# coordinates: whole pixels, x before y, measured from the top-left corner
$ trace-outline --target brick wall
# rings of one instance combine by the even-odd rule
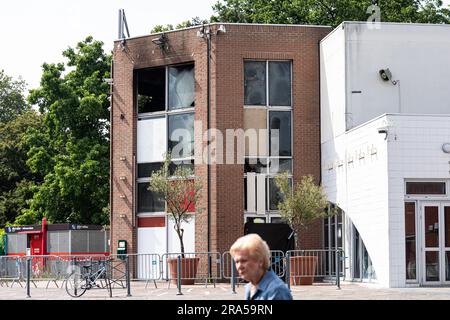
[[[321,27],[275,26],[226,24],[227,32],[214,35],[218,25],[213,25],[211,61],[211,120],[210,127],[219,129],[225,134],[226,129],[243,128],[243,63],[244,59],[289,59],[293,61],[293,163],[294,183],[306,174],[314,174],[318,183],[320,179],[320,157],[319,46],[319,41],[332,29]],[[202,121],[203,131],[207,129],[207,48],[206,39],[197,37],[198,27],[167,33],[169,48],[165,53],[150,41],[157,35],[129,39],[122,50],[116,41],[114,51],[114,88],[112,108],[111,159],[112,174],[111,193],[111,251],[116,252],[117,239],[126,239],[129,244],[129,252],[136,252],[136,221],[133,215],[135,205],[133,188],[136,147],[136,113],[133,108],[133,70],[142,68],[194,61],[196,86],[195,121]],[[244,199],[243,180],[243,165],[235,164],[211,165],[211,198],[208,199],[207,168],[206,164],[196,164],[195,171],[203,183],[202,200],[198,207],[203,208],[196,218],[196,251],[207,252],[208,200],[211,210],[211,244],[209,251],[226,252],[236,238],[244,234],[243,203]],[[307,233],[301,235],[302,248],[322,248],[322,221],[310,226]],[[203,132],[196,132],[196,161],[206,147],[200,136]],[[127,180],[119,180],[119,176],[125,176]],[[124,162],[119,157],[127,157]]]

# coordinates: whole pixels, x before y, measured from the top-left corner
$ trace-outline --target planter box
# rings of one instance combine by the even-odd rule
[[[312,285],[314,280],[315,272],[318,261],[318,256],[297,256],[295,257],[290,257],[289,265],[290,271],[290,285]]]
[[[181,285],[193,285],[196,277],[199,260],[199,258],[181,258]],[[177,284],[178,268],[178,259],[168,259],[167,262],[169,267],[171,282],[176,285]]]

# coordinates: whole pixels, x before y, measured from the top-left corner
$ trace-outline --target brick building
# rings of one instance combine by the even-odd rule
[[[115,42],[114,49],[111,126],[111,250],[115,253],[118,240],[127,240],[129,253],[154,253],[179,252],[178,242],[171,224],[164,212],[164,203],[147,189],[151,171],[160,168],[164,153],[173,148],[183,136],[173,138],[175,129],[185,129],[192,134],[183,140],[184,148],[180,158],[188,165],[195,167],[195,174],[203,182],[201,212],[195,214],[193,222],[185,226],[185,251],[208,252],[226,252],[235,239],[244,234],[244,223],[257,218],[268,223],[280,221],[276,206],[279,197],[272,177],[277,173],[267,164],[271,160],[278,160],[279,167],[290,172],[294,183],[304,175],[311,174],[320,182],[320,124],[319,41],[331,31],[331,27],[313,26],[239,24],[212,24],[128,39]],[[267,133],[259,136],[258,148],[251,144],[235,143],[233,161],[208,165],[202,160],[207,149],[206,129],[216,128],[225,136],[226,129],[266,129]],[[319,221],[301,235],[302,248],[323,248],[323,222]],[[278,157],[269,147],[271,129],[279,129],[280,143]],[[245,159],[238,159],[239,152],[245,149]],[[230,141],[224,141],[224,148]]]

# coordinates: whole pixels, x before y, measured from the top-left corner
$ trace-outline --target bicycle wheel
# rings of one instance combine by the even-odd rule
[[[75,297],[80,297],[84,294],[87,289],[87,278],[82,276],[79,272],[72,272],[66,280],[66,291],[70,296]]]

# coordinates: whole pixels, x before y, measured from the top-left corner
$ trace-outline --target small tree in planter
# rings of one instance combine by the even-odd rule
[[[281,216],[291,227],[294,231],[296,248],[299,248],[299,239],[300,231],[307,229],[310,224],[315,220],[327,217],[337,213],[331,209],[327,209],[329,203],[322,187],[315,184],[313,176],[309,175],[302,177],[301,181],[292,188],[290,184],[287,173],[283,173],[275,178],[276,185],[283,194],[283,199],[278,205]],[[292,257],[290,262],[291,284],[312,284],[315,270],[318,260],[316,256],[299,256]],[[308,275],[304,278],[302,275]]]
[[[161,169],[153,173],[150,178],[149,190],[160,195],[162,199],[166,201],[166,208],[169,219],[173,220],[174,224],[174,229],[178,237],[180,243],[182,272],[188,274],[182,274],[182,278],[195,278],[199,258],[185,258],[185,250],[183,238],[184,234],[183,223],[189,223],[193,217],[193,211],[199,212],[198,202],[199,202],[202,186],[198,178],[193,175],[194,173],[192,169],[182,164],[175,167],[173,173],[171,173],[172,165],[171,155],[167,154]],[[167,259],[172,273],[172,279],[176,279],[177,269],[177,259]],[[185,279],[182,284],[189,284],[193,283],[193,279]]]

